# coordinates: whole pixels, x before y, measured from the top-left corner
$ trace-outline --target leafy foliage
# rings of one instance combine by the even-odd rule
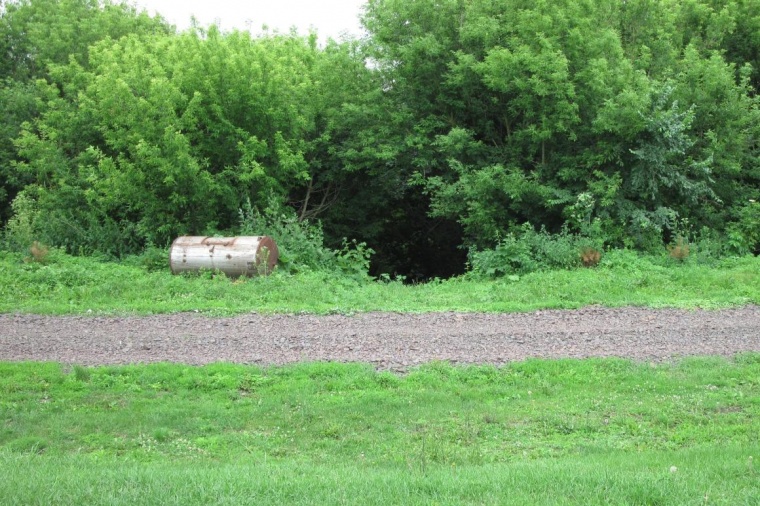
[[[318,248],[346,251],[363,259],[374,249],[372,273],[407,276],[413,280],[462,273],[467,249],[488,257],[488,251],[531,250],[530,257],[550,258],[551,253],[538,253],[538,236],[514,231],[531,229],[561,245],[574,235],[595,240],[594,248],[623,246],[656,253],[676,238],[685,219],[694,230],[709,230],[726,252],[744,253],[758,250],[754,201],[760,200],[760,94],[758,89],[760,6],[757,0],[626,1],[428,0],[369,0],[363,18],[368,38],[317,45],[317,35],[251,34],[196,26],[179,34],[159,17],[151,17],[128,4],[85,0],[15,0],[3,3],[0,18],[0,218],[9,247],[23,251],[36,240],[75,253],[125,257],[151,247],[164,247],[178,234],[236,233],[240,209],[251,202],[249,218],[298,236],[298,227],[321,222],[320,239],[298,269],[328,268]],[[277,219],[266,214],[271,195],[278,200]]]
[[[273,238],[278,247],[279,255],[278,267],[290,273],[295,273],[307,270],[341,272],[345,275],[360,280],[368,280],[369,259],[373,252],[365,244],[354,241],[350,244],[344,239],[341,250],[331,250],[325,246],[321,223],[312,224],[307,220],[299,220],[292,208],[282,205],[272,194],[267,205],[262,212],[254,208],[248,200],[239,211],[240,222],[239,233],[243,235],[266,235]]]
[[[756,255],[760,249],[760,203],[752,199],[738,209],[738,220],[731,224],[728,230],[729,242],[734,250],[739,253],[754,252]]]
[[[528,224],[525,224],[499,241],[495,248],[480,251],[472,250],[470,257],[473,273],[494,277],[517,274],[518,275],[541,270],[570,269],[586,264],[597,265],[600,258],[593,253],[599,254],[600,246],[597,241],[575,234],[571,234],[565,228],[559,234],[549,234],[544,228],[537,232]]]
[[[11,253],[0,251],[0,312],[16,313],[79,314],[93,312],[103,314],[148,314],[187,311],[198,311],[217,316],[251,312],[272,313],[351,313],[361,311],[439,312],[444,311],[489,312],[529,311],[550,308],[576,308],[591,305],[619,306],[640,305],[659,307],[714,308],[760,303],[760,257],[709,259],[702,257],[705,249],[702,241],[692,244],[692,254],[682,263],[673,262],[663,247],[658,256],[643,256],[632,250],[605,250],[596,269],[546,270],[524,274],[507,274],[494,281],[485,271],[431,283],[405,284],[384,276],[384,282],[365,283],[356,268],[367,264],[351,260],[345,277],[336,268],[331,272],[307,270],[293,274],[279,268],[270,276],[232,280],[207,273],[197,276],[175,276],[170,273],[166,249],[152,249],[144,254],[116,262],[90,257],[74,257],[51,247],[45,263],[25,261],[30,252]],[[580,251],[571,251],[565,259],[576,262]]]
[[[383,70],[393,79],[388,94],[401,107],[412,108],[419,119],[415,130],[427,137],[412,147],[422,160],[413,179],[432,196],[431,214],[455,219],[463,225],[466,245],[492,248],[509,229],[526,222],[557,234],[565,223],[579,195],[589,194],[594,200],[590,221],[598,220],[606,243],[657,249],[672,233],[675,219],[690,218],[696,226],[722,228],[728,218],[725,204],[742,195],[751,195],[758,181],[754,163],[745,157],[755,146],[757,103],[745,72],[717,52],[738,22],[736,6],[721,8],[709,2],[523,2],[516,0],[439,3],[437,18],[426,17],[424,13],[435,8],[427,1],[407,3],[379,0],[369,3],[365,22],[373,33],[374,50]]]
[[[313,225],[306,221],[299,221],[293,210],[282,205],[273,197],[262,212],[252,206],[248,200],[239,211],[240,221],[239,230],[241,235],[265,235],[273,238],[278,247],[280,267],[290,272],[297,272],[305,269],[328,270],[335,265],[335,253],[324,246],[324,239],[321,227],[317,225]]]

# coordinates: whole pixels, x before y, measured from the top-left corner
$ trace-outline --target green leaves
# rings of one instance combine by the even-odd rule
[[[412,148],[426,160],[413,180],[431,194],[431,215],[454,218],[465,228],[465,244],[484,246],[524,221],[557,232],[571,213],[575,195],[591,194],[597,199],[584,223],[603,223],[610,243],[621,244],[626,227],[632,233],[644,221],[657,234],[667,233],[671,216],[691,217],[695,223],[720,227],[721,203],[734,199],[736,190],[746,195],[753,182],[740,182],[741,151],[751,145],[753,108],[746,83],[716,50],[744,23],[736,16],[747,7],[706,2],[530,2],[502,0],[443,4],[434,17],[423,17],[421,9],[431,6],[422,1],[405,5],[376,1],[368,9],[367,25],[375,34],[376,49],[393,84],[389,92],[399,106],[415,110],[415,132],[423,135]]]
[[[426,271],[421,264],[452,257],[458,266],[432,276],[462,272],[465,249],[493,247],[517,225],[550,232],[592,230],[609,244],[660,247],[676,221],[688,218],[695,229],[744,230],[742,206],[760,196],[758,62],[760,16],[756,1],[546,0],[369,0],[364,14],[368,38],[318,47],[313,37],[222,32],[216,25],[176,33],[159,18],[151,18],[129,6],[85,0],[20,0],[5,4],[0,29],[0,185],[0,219],[5,224],[13,214],[11,204],[22,191],[43,217],[35,225],[41,240],[77,251],[136,251],[151,243],[161,245],[180,233],[204,234],[235,230],[239,208],[248,199],[261,207],[273,195],[292,209],[296,220],[321,219],[331,248],[347,237],[371,244],[382,270]],[[582,220],[574,218],[582,195],[592,198]]]
[[[40,82],[35,92],[39,99],[39,115],[19,128],[15,147],[22,158],[17,164],[20,175],[51,225],[38,231],[51,244],[65,245],[74,251],[113,251],[111,244],[122,239],[104,236],[97,240],[85,240],[86,230],[97,223],[106,228],[130,229],[136,236],[134,245],[165,244],[178,234],[199,234],[234,227],[238,208],[247,197],[262,203],[272,191],[281,199],[297,198],[303,187],[318,193],[324,181],[340,179],[341,164],[327,161],[338,158],[330,147],[331,131],[340,129],[340,108],[362,98],[368,82],[361,74],[368,72],[355,52],[333,46],[323,51],[306,38],[278,35],[256,39],[243,32],[224,34],[214,27],[169,36],[158,32],[147,38],[140,30],[121,37],[118,32],[84,47],[84,57],[67,61],[50,60],[48,82]],[[95,14],[107,16],[110,6],[91,6]],[[18,6],[21,11],[39,8],[44,0]],[[330,177],[319,173],[329,167]],[[306,199],[303,212],[311,212]]]
[[[558,133],[566,133],[572,141],[575,136],[571,130],[572,126],[580,121],[577,115],[578,107],[574,102],[575,94],[573,83],[569,81],[568,61],[561,50],[554,49],[550,41],[542,38],[539,50],[520,44],[512,50],[497,47],[489,51],[483,62],[475,66],[475,71],[480,74],[485,85],[491,90],[500,94],[498,103],[503,105],[517,132],[508,132],[508,136],[514,135],[523,136],[537,148],[541,148],[541,163],[546,163],[545,142]]]
[[[694,115],[694,107],[682,112],[677,101],[671,101],[672,88],[667,85],[652,100],[652,107],[645,117],[645,127],[637,148],[630,151],[635,156],[630,175],[630,191],[655,205],[667,202],[666,192],[671,191],[685,199],[695,202],[701,197],[710,198],[716,197],[708,185],[711,173],[710,160],[694,161],[689,158],[689,150],[694,144],[688,134]]]

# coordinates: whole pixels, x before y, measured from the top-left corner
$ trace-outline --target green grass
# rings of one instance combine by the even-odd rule
[[[599,268],[533,273],[525,276],[490,280],[459,278],[413,286],[391,283],[359,281],[326,273],[276,274],[267,278],[231,280],[221,276],[173,276],[167,272],[148,272],[141,267],[66,256],[60,253],[51,254],[49,263],[24,262],[20,255],[0,252],[0,312],[23,312],[48,314],[107,313],[153,313],[195,311],[224,315],[254,311],[267,312],[349,313],[375,310],[413,312],[448,311],[512,312],[549,308],[575,308],[595,304],[609,306],[643,305],[656,307],[713,308],[760,303],[760,257],[730,258],[710,266],[689,262],[682,264],[666,259],[642,258],[631,252],[616,251],[606,254]]]
[[[322,363],[265,368],[225,364],[196,367],[166,364],[67,369],[55,363],[0,363],[0,496],[2,504],[659,504],[759,504],[760,470],[754,461],[760,454],[760,354],[740,354],[733,359],[693,358],[669,364],[647,364],[615,359],[542,361],[531,360],[502,367],[455,367],[440,363],[429,364],[400,377],[362,365]]]
[[[501,367],[456,367],[432,362],[401,377],[360,364],[317,363],[265,369],[224,363],[200,367],[164,364],[90,368],[49,363],[0,363],[0,504],[383,504],[760,504],[760,363],[760,353],[738,355],[735,359],[693,358],[670,364],[651,365],[615,359],[546,361],[532,360]],[[682,264],[621,251],[608,253],[599,268],[546,272],[488,281],[463,278],[414,286],[356,280],[320,272],[233,281],[220,276],[173,276],[135,266],[51,253],[47,263],[24,262],[20,255],[0,252],[0,312],[64,314],[200,311],[220,316],[245,312],[470,311],[524,311],[545,308],[575,308],[592,304],[719,308],[760,302],[760,258],[746,257],[705,265],[693,261]]]
[[[760,499],[760,471],[747,458],[748,451],[758,451],[758,446],[747,448],[696,449],[664,454],[659,452],[628,454],[616,452],[591,459],[569,459],[460,468],[433,465],[424,473],[399,467],[392,468],[342,464],[322,465],[285,464],[262,462],[179,464],[167,462],[139,463],[122,459],[86,458],[49,458],[36,456],[0,454],[0,467],[13,470],[0,486],[5,505],[87,504],[92,505],[237,505],[260,504],[453,505],[471,504],[536,505],[756,505]],[[669,471],[673,461],[680,465],[675,473]]]

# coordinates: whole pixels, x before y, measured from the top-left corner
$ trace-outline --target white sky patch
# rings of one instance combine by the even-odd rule
[[[249,30],[254,34],[260,33],[264,24],[272,31],[288,33],[293,26],[303,35],[308,34],[310,29],[316,29],[321,41],[331,38],[338,40],[345,34],[356,37],[361,36],[363,32],[360,25],[359,17],[366,0],[164,0],[134,0],[135,5],[140,9],[145,8],[150,14],[158,13],[182,31],[191,25],[191,17],[195,17],[203,28],[211,24],[218,24],[222,30]]]

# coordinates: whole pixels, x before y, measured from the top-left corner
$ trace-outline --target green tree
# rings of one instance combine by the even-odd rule
[[[38,79],[53,80],[50,69],[73,61],[87,68],[89,57],[89,45],[104,39],[117,39],[128,34],[136,34],[142,37],[171,33],[171,28],[159,17],[151,17],[125,2],[116,3],[93,0],[12,0],[0,3],[0,109],[3,113],[0,117],[0,223],[4,223],[10,217],[10,203],[25,186],[33,181],[28,174],[18,170],[13,166],[19,155],[12,141],[20,134],[24,122],[32,121],[46,107],[49,96],[45,87],[35,84]]]
[[[750,67],[728,63],[722,53],[740,25],[739,13],[752,11],[746,3],[665,0],[526,2],[518,0],[476,0],[469,2],[399,2],[376,0],[369,3],[365,23],[372,35],[371,43],[390,98],[399,110],[411,110],[406,128],[416,139],[412,147],[399,147],[397,160],[404,160],[411,180],[431,196],[430,214],[457,220],[465,229],[464,243],[481,248],[494,245],[513,227],[526,222],[552,232],[594,222],[609,244],[655,244],[681,219],[688,218],[697,226],[724,227],[732,201],[746,199],[756,181],[753,167],[756,103],[752,95]],[[590,195],[589,219],[572,220],[581,196]],[[648,229],[648,240],[642,239],[642,227]]]
[[[116,39],[129,34],[145,36],[171,33],[172,29],[161,17],[151,17],[144,11],[139,11],[126,1],[114,2],[107,0],[10,0],[3,2],[0,13],[0,50],[3,54],[0,66],[0,76],[17,80],[29,80],[47,76],[47,64],[65,64],[72,60],[87,66],[89,45],[106,38]]]
[[[74,251],[102,251],[116,255],[137,251],[147,244],[165,244],[178,234],[229,231],[237,226],[238,209],[249,199],[262,208],[271,196],[298,209],[301,220],[322,215],[341,193],[346,174],[359,169],[349,167],[353,156],[340,146],[356,135],[344,117],[353,113],[373,83],[354,45],[330,43],[325,49],[316,46],[316,36],[277,35],[254,38],[243,32],[222,33],[214,25],[207,29],[196,28],[177,35],[128,35],[117,40],[107,39],[89,46],[87,67],[72,59],[67,65],[48,64],[51,84],[39,80],[36,91],[44,105],[40,116],[25,124],[15,144],[21,158],[14,166],[26,178],[25,197],[35,199],[40,212],[46,215],[44,235],[54,244],[62,244]]]

